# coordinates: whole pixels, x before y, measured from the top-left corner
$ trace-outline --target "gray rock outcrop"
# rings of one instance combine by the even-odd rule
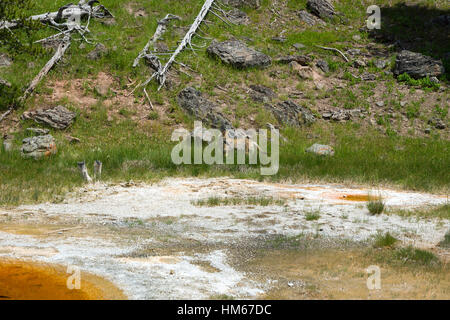
[[[23,157],[28,158],[40,159],[44,157],[47,157],[53,154],[56,154],[57,150],[54,138],[50,135],[45,135],[43,136],[38,136],[27,138],[23,140],[23,144],[21,149],[21,153]]]
[[[307,5],[307,9],[313,14],[323,19],[332,17],[336,13],[334,7],[329,1],[325,0],[308,0]]]
[[[415,79],[418,79],[426,77],[438,77],[445,72],[443,64],[441,60],[436,60],[428,56],[406,50],[403,50],[397,55],[395,68],[393,74],[397,76],[405,73]]]
[[[224,117],[220,112],[215,104],[203,97],[201,92],[191,87],[187,87],[180,92],[178,96],[178,102],[181,108],[189,114],[194,116],[197,119],[205,122],[212,127],[222,130],[231,129],[232,125],[229,120]]]
[[[63,130],[70,126],[73,122],[76,116],[76,113],[70,111],[62,106],[58,106],[51,109],[43,110],[39,110],[30,112],[26,112],[22,115],[22,119],[31,119],[39,123],[47,125],[55,129]]]
[[[317,121],[314,115],[307,107],[300,106],[295,103],[291,101],[284,101],[274,106],[270,106],[270,109],[280,124],[295,126],[309,125]]]
[[[208,47],[207,51],[211,56],[219,58],[222,61],[227,64],[229,64],[236,68],[242,69],[252,67],[265,67],[271,65],[271,58],[263,53],[262,53],[251,48],[242,42],[237,40],[228,40],[230,41],[220,42],[213,41],[213,43]]]

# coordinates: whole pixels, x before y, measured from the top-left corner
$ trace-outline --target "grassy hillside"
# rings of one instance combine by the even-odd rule
[[[22,112],[61,104],[78,113],[75,124],[64,132],[50,130],[57,142],[58,155],[39,161],[21,159],[19,152],[0,152],[0,205],[60,199],[62,194],[84,183],[75,168],[77,161],[86,161],[91,165],[96,158],[104,163],[104,180],[119,181],[127,180],[150,181],[167,176],[214,176],[223,175],[261,179],[258,166],[175,166],[170,159],[171,147],[170,136],[173,129],[183,126],[192,128],[194,119],[184,113],[178,105],[176,97],[181,90],[189,85],[200,89],[206,97],[219,105],[235,127],[265,128],[267,122],[277,124],[275,119],[262,104],[249,98],[249,85],[256,84],[267,86],[278,94],[273,103],[289,100],[311,109],[320,119],[322,110],[330,108],[367,110],[365,118],[340,123],[320,120],[310,127],[293,128],[281,127],[281,133],[288,140],[281,145],[279,174],[264,179],[300,181],[323,181],[393,186],[410,189],[448,193],[450,178],[448,74],[441,76],[439,85],[405,79],[403,83],[385,72],[391,68],[399,47],[394,44],[399,41],[417,51],[443,60],[448,73],[450,45],[446,33],[417,27],[434,17],[450,13],[449,1],[413,1],[422,7],[403,7],[404,1],[376,1],[382,8],[383,29],[374,36],[360,29],[365,25],[366,9],[373,1],[347,0],[334,1],[337,10],[344,17],[334,19],[323,26],[308,26],[300,22],[297,12],[305,8],[306,0],[279,1],[275,8],[272,1],[263,0],[260,9],[243,8],[251,21],[249,25],[228,26],[211,14],[206,18],[211,22],[202,27],[210,37],[218,40],[241,39],[250,46],[274,58],[281,55],[301,54],[328,61],[330,68],[325,79],[334,84],[331,89],[317,89],[307,80],[302,80],[286,65],[275,63],[264,69],[236,70],[208,56],[203,48],[194,53],[187,49],[178,58],[196,72],[174,65],[166,88],[157,91],[157,83],[152,82],[147,89],[155,109],[151,110],[142,90],[131,92],[137,84],[148,78],[153,71],[142,62],[136,70],[131,67],[133,61],[155,31],[158,21],[168,13],[179,15],[183,19],[172,24],[158,46],[174,49],[203,4],[203,0],[131,1],[102,0],[103,4],[115,15],[115,24],[92,20],[90,40],[106,45],[108,52],[101,59],[93,61],[85,57],[96,45],[75,40],[61,63],[53,69],[22,108],[0,124],[0,133],[14,133],[17,149],[26,135],[25,128],[40,126],[20,119]],[[16,55],[12,66],[0,69],[0,77],[24,88],[52,55],[51,50],[39,56],[32,56],[27,53]],[[320,49],[315,46],[333,47],[343,51],[356,48],[367,54],[367,66],[356,68],[333,52]],[[320,158],[304,152],[313,143],[332,144],[337,154],[331,158]],[[37,0],[32,14],[57,10],[65,1]],[[428,119],[438,117],[448,125],[441,131],[432,127],[427,134]],[[357,81],[353,76],[372,72],[379,78],[372,82]],[[381,55],[392,63],[384,70],[376,69],[374,62]],[[52,28],[45,28],[33,37],[40,39],[55,33]],[[70,144],[67,135],[79,138],[81,143]],[[211,42],[196,38],[195,44],[207,45]],[[271,39],[281,35],[287,38],[283,43]],[[305,46],[300,52],[292,46],[299,42]]]

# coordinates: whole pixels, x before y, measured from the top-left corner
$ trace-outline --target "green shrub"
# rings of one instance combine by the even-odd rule
[[[377,248],[389,247],[393,247],[398,241],[399,240],[394,237],[388,232],[385,234],[379,234],[376,236],[374,246]]]
[[[312,212],[307,212],[306,216],[306,220],[308,221],[312,221],[317,220],[320,218],[320,213],[316,211]]]
[[[429,77],[424,78],[420,79],[415,79],[408,75],[406,73],[399,75],[398,78],[397,78],[399,82],[404,82],[409,85],[412,86],[418,86],[424,88],[430,88],[436,91],[440,88],[440,84],[438,83],[432,82]]]
[[[379,199],[373,200],[369,200],[369,202],[367,204],[367,208],[372,215],[377,215],[383,213],[384,209],[385,211],[385,206],[384,202],[380,197]]]
[[[426,266],[439,264],[439,260],[437,256],[436,256],[431,252],[424,250],[415,248],[411,246],[407,246],[409,247],[397,249],[394,253],[394,258],[398,261],[402,262],[404,264],[410,264]]]
[[[450,229],[446,234],[444,238],[444,240],[442,240],[439,244],[439,246],[446,248],[450,248]]]

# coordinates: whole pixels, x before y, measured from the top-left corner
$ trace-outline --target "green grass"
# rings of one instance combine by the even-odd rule
[[[278,84],[270,74],[277,74],[295,87],[302,87],[302,82],[291,78],[289,67],[275,64],[264,70],[235,70],[210,58],[202,49],[195,55],[189,51],[182,52],[178,60],[189,65],[203,75],[201,82],[182,74],[175,78],[169,90],[165,89],[158,92],[156,83],[151,83],[147,90],[159,113],[153,112],[143,115],[149,120],[139,124],[132,120],[137,110],[118,105],[116,114],[104,104],[106,97],[99,97],[89,82],[101,71],[112,75],[117,81],[113,90],[126,90],[129,79],[138,83],[150,77],[150,70],[143,65],[133,70],[130,65],[156,29],[157,21],[169,13],[180,15],[183,19],[169,27],[163,41],[172,49],[180,38],[178,27],[190,26],[204,0],[192,0],[187,7],[185,2],[176,0],[160,1],[124,1],[102,0],[103,4],[116,16],[117,25],[105,26],[101,21],[93,20],[90,25],[91,36],[109,48],[108,54],[96,61],[87,60],[86,56],[95,46],[88,44],[82,49],[79,41],[74,41],[63,61],[50,72],[23,109],[17,110],[18,116],[29,107],[49,106],[41,96],[54,92],[48,81],[84,79],[84,93],[99,100],[95,105],[80,105],[65,97],[53,104],[63,103],[80,115],[73,126],[64,132],[51,131],[57,142],[58,154],[48,159],[37,161],[22,159],[18,152],[6,153],[0,150],[0,206],[61,200],[61,196],[84,184],[76,168],[76,163],[85,159],[91,171],[93,160],[103,161],[103,180],[114,182],[131,180],[149,182],[170,176],[188,176],[205,177],[226,176],[271,181],[302,181],[307,180],[393,186],[411,190],[448,193],[450,176],[443,173],[448,171],[450,160],[449,141],[433,138],[391,136],[352,123],[316,124],[307,128],[282,128],[282,135],[288,139],[281,144],[279,173],[272,177],[261,177],[258,166],[209,166],[205,165],[175,166],[169,158],[173,145],[170,141],[171,130],[182,125],[191,128],[193,120],[179,109],[176,97],[179,91],[192,82],[213,99],[227,102],[226,113],[235,124],[245,123],[251,115],[255,118],[255,127],[262,128],[275,118],[261,106],[242,96],[238,89],[257,83],[276,89]],[[251,46],[273,56],[291,53],[293,43],[300,42],[306,45],[304,53],[325,59],[330,63],[331,72],[345,72],[349,66],[335,53],[319,49],[313,45],[328,45],[344,50],[358,28],[348,29],[347,25],[360,26],[366,16],[364,4],[356,0],[349,0],[336,3],[338,11],[344,13],[349,22],[330,22],[326,28],[300,30],[296,19],[284,25],[266,23],[275,17],[267,16],[271,1],[264,1],[261,10],[244,9],[255,23],[248,26],[227,27],[213,16],[207,16],[213,23],[207,27],[210,36],[221,41],[232,37],[252,39]],[[13,67],[0,69],[0,76],[20,87],[29,83],[51,56],[51,51],[35,56],[25,53],[15,55]],[[337,94],[337,107],[342,108],[367,107],[367,102],[346,88]],[[336,155],[328,159],[303,152],[315,142],[334,145]],[[29,14],[53,11],[67,3],[63,0],[41,0]],[[15,146],[19,149],[27,127],[36,127],[34,123],[24,122],[16,134]],[[290,0],[287,14],[293,15],[307,3],[303,0]],[[286,43],[272,43],[270,38],[279,34],[283,29],[289,29]],[[127,11],[131,3],[134,9],[144,8],[149,17],[135,17]],[[36,39],[43,38],[55,33],[52,28],[44,28],[35,35]],[[68,134],[81,139],[81,143],[71,146],[64,136]],[[369,83],[362,88],[362,94],[369,97],[374,89]],[[224,87],[233,84],[229,92],[221,94],[214,89],[217,85]],[[306,105],[315,104],[315,93],[307,92],[306,96],[312,96],[311,101],[301,100]],[[135,99],[146,101],[142,91],[136,90]],[[408,113],[413,117],[421,115],[415,109]],[[444,108],[440,106],[438,112],[446,115]],[[112,112],[113,120],[107,120]],[[430,8],[433,3],[425,1]],[[173,66],[175,75],[178,66]],[[115,95],[111,89],[109,95]]]
[[[397,267],[420,268],[425,268],[428,270],[440,270],[443,265],[437,256],[433,253],[429,251],[416,248],[409,246],[401,248],[388,249],[373,251],[369,251],[368,254],[375,257],[376,261],[380,263],[386,263]]]
[[[431,89],[436,91],[440,88],[440,84],[432,82],[429,77],[428,77],[421,79],[415,79],[411,78],[407,73],[398,76],[398,81],[403,82],[411,86],[418,86],[422,88],[431,88]]]
[[[446,248],[450,248],[450,229],[445,235],[443,240],[439,243],[439,246]]]
[[[397,249],[398,250],[394,251],[393,258],[398,261],[404,264],[410,264],[414,265],[427,266],[439,264],[440,262],[437,256],[431,252],[425,250],[414,248],[410,246],[409,247]]]
[[[370,214],[375,215],[381,214],[385,210],[385,206],[384,202],[380,197],[379,199],[369,200],[366,206],[370,213]]]
[[[51,131],[57,140],[58,154],[52,157],[38,161],[22,159],[18,151],[10,153],[0,151],[0,205],[14,205],[20,203],[32,203],[46,201],[58,201],[62,195],[84,184],[76,168],[76,162],[86,160],[91,171],[94,160],[103,161],[103,181],[126,181],[131,180],[148,182],[155,181],[168,176],[187,176],[208,177],[227,176],[272,181],[326,180],[330,182],[351,182],[377,185],[384,184],[416,190],[448,192],[449,176],[441,173],[446,172],[449,162],[449,141],[429,139],[397,137],[387,137],[377,132],[362,134],[347,124],[337,124],[333,127],[325,129],[318,124],[303,131],[288,129],[281,133],[290,141],[281,145],[280,156],[280,169],[277,175],[266,177],[260,175],[259,166],[239,165],[185,165],[177,166],[172,163],[170,154],[174,144],[170,142],[171,130],[157,123],[141,127],[130,119],[116,119],[110,124],[105,107],[99,106],[91,110],[77,110],[80,114],[73,126],[66,132]],[[304,150],[314,143],[307,138],[311,133],[321,137],[319,142],[328,143],[333,139],[336,153],[332,158],[315,157]],[[25,135],[25,129],[16,136],[15,145],[18,150]],[[65,137],[66,134],[79,138],[82,142],[78,144],[70,144]],[[37,126],[33,123],[25,123],[25,127]],[[396,150],[398,145],[404,146],[402,150]]]
[[[278,235],[274,237],[274,238],[267,241],[267,245],[271,248],[277,249],[284,248],[298,248],[299,246],[307,244],[308,241],[306,239],[304,234],[301,234],[293,236]]]
[[[450,204],[446,204],[432,207],[422,208],[414,210],[402,210],[394,209],[387,212],[389,214],[393,214],[405,217],[410,217],[431,218],[446,219],[450,219]]]
[[[384,234],[379,234],[375,237],[374,246],[376,248],[392,247],[399,241],[388,232]]]
[[[249,198],[237,197],[222,198],[218,197],[209,197],[209,198],[202,200],[193,201],[192,203],[197,206],[215,207],[220,206],[233,206],[240,205],[263,206],[268,206],[273,205],[282,206],[287,202],[282,199],[275,199],[271,197],[247,197]]]
[[[305,216],[305,219],[308,221],[312,221],[319,220],[320,218],[320,212],[316,211],[310,211],[312,212],[307,212]]]

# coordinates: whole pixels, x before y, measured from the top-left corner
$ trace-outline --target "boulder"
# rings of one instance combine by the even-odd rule
[[[58,106],[51,109],[43,110],[39,110],[30,112],[26,112],[22,115],[22,119],[31,119],[39,123],[47,125],[55,129],[63,130],[70,126],[73,122],[76,116],[76,113],[70,111],[62,106]]]
[[[263,67],[269,66],[271,63],[271,58],[268,56],[260,52],[248,47],[243,42],[236,40],[228,40],[230,41],[220,42],[213,41],[213,43],[208,47],[207,51],[211,56],[218,57],[222,61],[227,64],[229,64],[236,68]]]
[[[38,136],[27,138],[23,140],[23,144],[21,149],[21,153],[23,157],[28,158],[40,159],[44,157],[47,157],[53,154],[56,154],[57,150],[54,138],[50,135],[45,135],[43,136]]]
[[[229,120],[224,117],[220,112],[215,104],[203,97],[201,92],[191,87],[187,87],[180,92],[178,96],[178,102],[181,108],[189,114],[193,116],[197,119],[205,122],[214,128],[222,130],[231,129],[232,125]]]
[[[273,90],[267,87],[260,85],[250,85],[250,88],[253,90],[250,92],[250,96],[254,101],[259,102],[268,103],[273,100],[272,99],[276,97],[276,95]]]
[[[311,153],[322,156],[334,156],[335,153],[333,148],[331,146],[319,144],[315,143],[317,144],[314,144],[306,150],[306,152]]]
[[[313,26],[317,24],[325,25],[326,24],[324,21],[317,17],[311,14],[305,10],[301,10],[298,14],[300,20],[310,26]]]
[[[246,13],[238,9],[232,9],[231,11],[227,12],[227,18],[233,23],[237,25],[246,25],[250,23],[250,19]]]
[[[415,79],[418,79],[426,77],[438,77],[444,73],[445,71],[443,64],[441,60],[436,60],[428,56],[406,50],[403,50],[397,55],[395,68],[394,69],[394,75],[398,76],[405,73]]]
[[[328,73],[330,71],[328,63],[324,60],[319,60],[318,62],[317,60],[316,66],[322,70],[323,72]]]
[[[270,106],[271,111],[277,119],[279,123],[287,125],[294,126],[310,125],[316,121],[314,114],[308,108],[298,105],[291,101],[284,101],[274,106]]]
[[[5,54],[0,54],[0,67],[7,67],[11,65],[12,65],[13,61]]]
[[[307,5],[307,9],[313,14],[323,19],[332,17],[336,13],[334,7],[329,1],[325,0],[308,0]]]

